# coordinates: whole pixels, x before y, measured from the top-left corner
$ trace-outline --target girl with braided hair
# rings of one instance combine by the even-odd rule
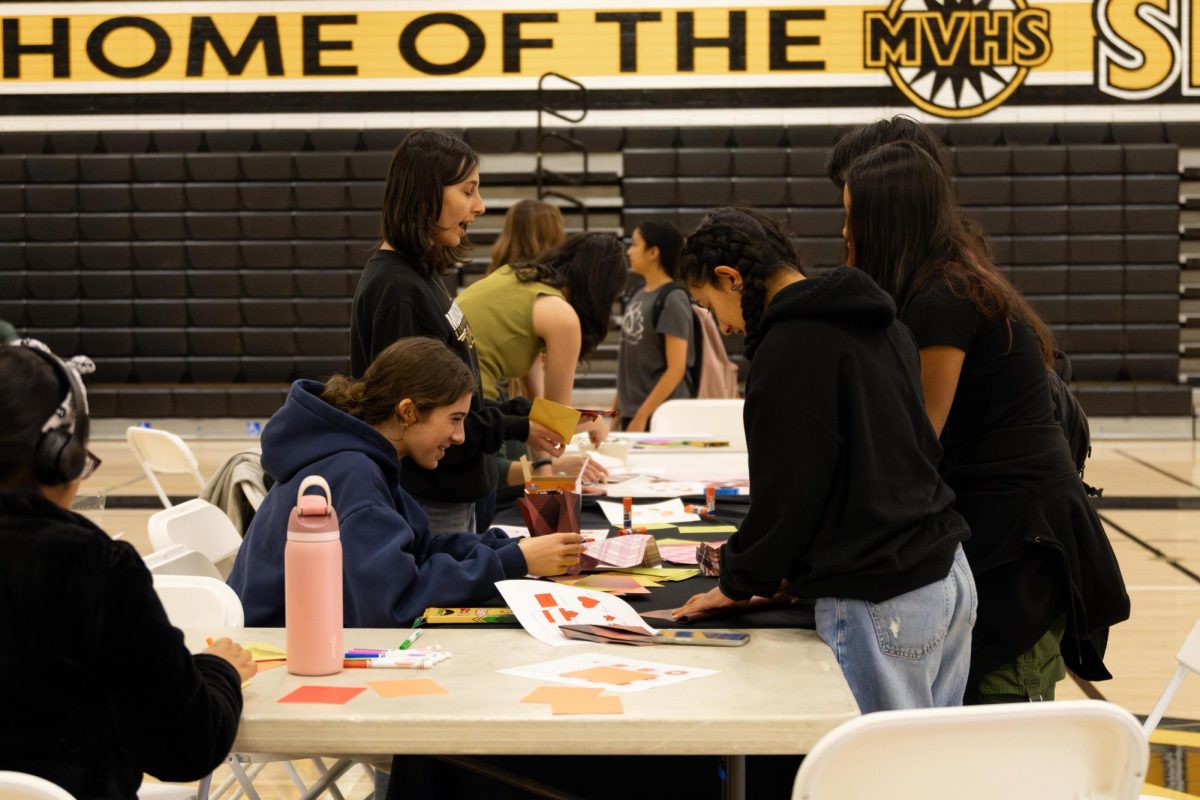
[[[752,596],[771,596],[782,590],[815,603],[816,631],[832,649],[862,711],[960,705],[966,683],[975,603],[974,582],[960,543],[970,535],[965,523],[952,507],[954,495],[937,473],[940,449],[922,406],[917,349],[907,330],[897,322],[894,302],[863,271],[843,268],[806,280],[783,231],[763,215],[745,209],[723,208],[710,213],[685,243],[679,272],[697,303],[713,311],[725,332],[745,332],[749,367],[744,413],[753,503],[743,524],[721,550],[720,586],[687,602],[676,617],[747,603]]]

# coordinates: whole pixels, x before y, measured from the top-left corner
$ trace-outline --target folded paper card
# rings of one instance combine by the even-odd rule
[[[585,543],[585,551],[580,564],[581,570],[591,570],[634,567],[653,567],[660,566],[662,562],[657,545],[653,536],[645,534],[609,537],[599,542]]]
[[[569,442],[573,436],[580,420],[581,414],[577,409],[548,400],[543,397],[536,397],[533,402],[529,415],[530,421],[538,423],[560,435],[565,442]]]
[[[628,625],[654,635],[655,629],[646,624],[632,607],[618,597],[592,590],[533,580],[507,580],[497,582],[495,586],[514,613],[524,629],[538,640],[554,646],[574,644],[557,629],[560,624],[613,624]]]
[[[696,561],[703,575],[710,577],[719,577],[720,573],[720,550],[721,544],[713,545],[706,543],[699,543],[696,548]]]
[[[690,543],[678,545],[666,545],[660,546],[660,553],[663,561],[678,564],[699,564],[700,552],[706,549],[717,550],[725,543],[719,542],[717,543]]]
[[[530,534],[536,536],[552,533],[578,532],[580,528],[581,495],[573,492],[551,491],[546,493],[534,493],[519,497],[516,501]]]

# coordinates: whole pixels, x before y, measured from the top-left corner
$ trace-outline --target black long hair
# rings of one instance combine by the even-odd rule
[[[952,186],[941,168],[922,148],[908,141],[880,146],[853,162],[844,175],[851,199],[846,229],[854,248],[856,264],[893,297],[901,313],[918,292],[935,280],[944,280],[955,294],[970,300],[985,318],[1010,323],[1017,318],[1029,326],[1037,338],[1046,364],[1053,364],[1054,338],[1043,321],[1009,281],[974,247],[973,238],[962,224]]]
[[[648,220],[639,224],[636,229],[640,233],[646,249],[657,247],[659,251],[659,261],[664,271],[673,281],[676,277],[677,268],[680,252],[683,245],[683,237],[676,227],[670,223],[652,220]]]
[[[803,274],[804,270],[788,234],[778,223],[756,210],[742,207],[725,207],[711,211],[687,239],[682,252],[679,267],[679,277],[689,284],[698,285],[717,283],[715,269],[719,266],[734,267],[742,277],[741,307],[746,328],[745,353],[747,359],[751,359],[761,339],[760,322],[765,309],[768,278],[780,269],[794,270]]]
[[[479,163],[478,155],[464,140],[444,132],[432,130],[417,130],[408,134],[394,151],[387,175],[381,218],[381,239],[399,252],[405,254],[426,277],[445,272],[467,258],[471,246],[466,238],[456,247],[450,248],[431,245],[432,240],[439,232],[437,223],[442,211],[445,188],[466,181]]]
[[[581,328],[580,360],[592,353],[608,333],[614,303],[625,284],[629,268],[625,248],[615,234],[592,232],[572,235],[563,244],[534,260],[513,265],[514,274],[522,282],[541,282],[562,290],[567,300],[579,317]]]
[[[840,190],[845,184],[844,174],[853,161],[879,146],[900,142],[913,142],[945,168],[946,151],[940,139],[926,126],[908,116],[898,115],[888,119],[880,119],[873,123],[856,128],[840,136],[831,150],[826,163],[826,170],[829,178]]]

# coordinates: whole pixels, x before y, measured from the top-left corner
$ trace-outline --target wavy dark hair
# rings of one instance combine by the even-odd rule
[[[626,252],[620,239],[609,233],[591,232],[572,235],[563,244],[534,260],[512,264],[514,273],[521,282],[541,282],[562,290],[567,301],[577,313],[581,326],[581,360],[590,355],[607,335],[610,325],[613,305],[624,286],[629,268]]]
[[[787,231],[774,220],[753,209],[741,207],[725,207],[711,211],[684,243],[679,266],[679,277],[692,286],[717,283],[716,269],[719,265],[736,268],[742,278],[741,307],[746,328],[745,353],[747,359],[751,359],[761,340],[760,322],[765,309],[768,278],[781,269],[793,270],[804,274],[804,269]]]
[[[368,367],[360,380],[341,374],[334,375],[326,383],[321,396],[324,401],[344,412],[371,425],[378,424],[395,416],[397,405],[404,399],[411,399],[421,417],[434,408],[451,404],[475,389],[475,378],[465,362],[442,341],[425,337],[411,337],[398,340],[381,352]]]
[[[683,243],[683,236],[671,223],[649,220],[639,224],[636,229],[640,233],[646,248],[657,247],[659,252],[659,261],[664,271],[673,281],[676,277],[677,267],[680,253]]]
[[[394,151],[388,171],[382,208],[381,240],[410,258],[426,277],[445,272],[468,258],[470,247],[469,240],[465,238],[454,248],[431,245],[432,240],[439,232],[437,222],[442,212],[445,189],[468,179],[479,163],[478,155],[464,140],[443,132],[432,130],[417,130],[408,134]]]
[[[935,280],[944,280],[954,294],[969,299],[985,318],[1004,321],[1010,325],[1014,319],[1022,321],[1036,334],[1047,367],[1053,364],[1054,340],[1047,326],[1011,283],[974,247],[973,238],[962,224],[952,186],[942,169],[922,148],[908,141],[880,146],[853,162],[844,175],[851,199],[846,227],[856,255],[856,264],[893,297],[901,314],[918,292]]]

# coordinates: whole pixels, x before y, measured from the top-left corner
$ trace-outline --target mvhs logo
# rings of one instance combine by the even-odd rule
[[[864,13],[865,67],[885,69],[894,85],[904,93],[915,106],[929,113],[948,118],[970,118],[986,113],[1007,100],[1024,81],[1031,68],[1044,64],[1052,54],[1049,11],[1029,7],[1025,0],[892,0],[886,11]]]

